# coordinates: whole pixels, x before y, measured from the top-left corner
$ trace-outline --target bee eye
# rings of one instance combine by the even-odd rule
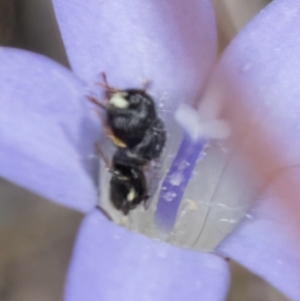
[[[124,98],[128,95],[125,93],[116,93],[112,95],[112,96],[109,100],[109,104],[117,108],[121,109],[125,109],[129,107],[129,102]]]

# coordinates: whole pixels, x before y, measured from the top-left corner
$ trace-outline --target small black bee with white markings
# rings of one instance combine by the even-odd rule
[[[155,104],[153,100],[144,90],[134,89],[121,90],[110,87],[107,83],[105,74],[102,72],[103,82],[99,84],[104,87],[106,94],[106,99],[104,103],[100,102],[94,98],[88,97],[89,100],[106,111],[106,119],[105,130],[107,135],[117,147],[110,170],[113,174],[110,183],[110,196],[112,204],[126,215],[139,204],[147,199],[147,188],[143,168],[148,162],[160,157],[166,141],[166,133],[164,123],[157,115]]]

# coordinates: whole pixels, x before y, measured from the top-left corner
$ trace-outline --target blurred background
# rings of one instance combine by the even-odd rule
[[[83,217],[80,213],[59,206],[14,185],[0,178],[0,301],[30,301],[34,300],[47,301],[62,300],[65,277],[77,231]],[[16,47],[26,49],[46,55],[66,66],[69,66],[56,23],[52,7],[51,0],[0,0],[0,45]],[[221,52],[242,27],[261,9],[268,4],[271,0],[214,0],[218,27],[219,52]],[[234,262],[230,262],[232,273],[232,282],[227,301],[283,301],[289,300],[258,277],[252,274]]]

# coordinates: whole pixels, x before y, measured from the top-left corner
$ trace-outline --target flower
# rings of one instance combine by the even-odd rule
[[[20,50],[0,48],[0,78],[1,104],[0,119],[1,157],[0,175],[61,204],[87,213],[79,232],[68,276],[65,300],[193,300],[224,300],[228,289],[229,275],[227,263],[220,254],[235,260],[265,279],[295,301],[300,298],[298,283],[300,267],[300,256],[297,248],[286,234],[292,225],[278,197],[270,192],[290,175],[298,177],[298,118],[300,89],[298,84],[300,39],[298,32],[300,5],[297,0],[276,0],[249,24],[229,46],[212,71],[216,50],[215,24],[210,0],[166,1],[155,0],[147,2],[135,0],[91,1],[87,2],[54,0],[53,2],[63,39],[74,74],[45,57]],[[272,144],[280,155],[280,171],[259,196],[259,200],[250,213],[253,219],[245,219],[216,249],[215,255],[185,250],[132,233],[110,222],[98,210],[93,210],[97,197],[96,185],[93,178],[95,162],[90,156],[100,131],[98,122],[85,100],[86,84],[94,81],[97,74],[103,70],[107,71],[112,82],[119,87],[137,86],[143,77],[155,79],[154,92],[167,92],[174,108],[183,100],[196,98],[206,85],[208,91],[213,86],[227,92],[226,96],[234,105],[241,104],[248,110],[231,119],[241,125],[238,130],[242,144],[257,146],[255,122],[260,122],[270,133]]]

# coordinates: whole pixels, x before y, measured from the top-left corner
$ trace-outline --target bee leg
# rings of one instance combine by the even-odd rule
[[[99,101],[95,98],[91,96],[86,96],[89,101],[96,105],[105,110],[107,110],[107,106],[106,104]]]
[[[111,87],[108,85],[107,76],[106,78],[106,74],[103,70],[100,75],[101,75],[103,82],[103,83],[105,86],[106,87],[109,89]]]
[[[103,125],[105,135],[109,138],[116,147],[123,148],[127,148],[127,146],[125,142],[124,142],[114,135],[110,127],[105,123]]]
[[[102,122],[103,129],[106,136],[109,136],[110,134],[112,135],[111,131],[109,127],[106,123],[104,119],[103,121],[104,117],[99,110],[95,109],[91,109],[98,115],[99,118]]]
[[[99,85],[104,88],[106,92],[108,92],[109,95],[108,96],[111,94],[118,92],[122,91],[121,90],[114,87],[109,86],[105,72],[101,72],[101,74],[100,74],[102,78],[102,81],[104,82],[98,82],[95,84]]]
[[[112,137],[114,137],[113,133],[112,132],[110,127],[105,123],[103,125],[103,129],[105,134],[109,139],[113,141]]]
[[[113,134],[110,127],[105,123],[103,125],[103,129],[106,136],[109,137],[112,135],[113,135]]]
[[[101,121],[103,117],[102,116],[100,112],[101,111],[99,111],[96,109],[92,109],[98,116]]]
[[[99,143],[100,142],[95,142],[94,147],[95,145],[96,154],[102,159],[104,163],[106,168],[111,172],[112,172],[112,167],[110,163],[109,162],[109,161],[104,154]]]
[[[114,136],[110,128],[103,119],[103,114],[102,116],[101,112],[96,109],[93,109],[98,116],[102,123],[103,130],[105,135],[106,136],[111,140],[114,142],[115,141],[111,138],[114,137]],[[96,142],[95,145],[95,148],[98,155],[100,156],[99,148],[100,150],[99,142]],[[96,146],[97,143],[98,146]]]
[[[107,211],[103,209],[100,205],[96,205],[96,209],[100,211],[101,211],[101,212],[108,220],[112,221],[112,220],[111,216],[107,213]]]
[[[150,206],[151,202],[150,195],[147,194],[147,196],[146,194],[143,200],[143,205],[145,210],[147,210]]]

